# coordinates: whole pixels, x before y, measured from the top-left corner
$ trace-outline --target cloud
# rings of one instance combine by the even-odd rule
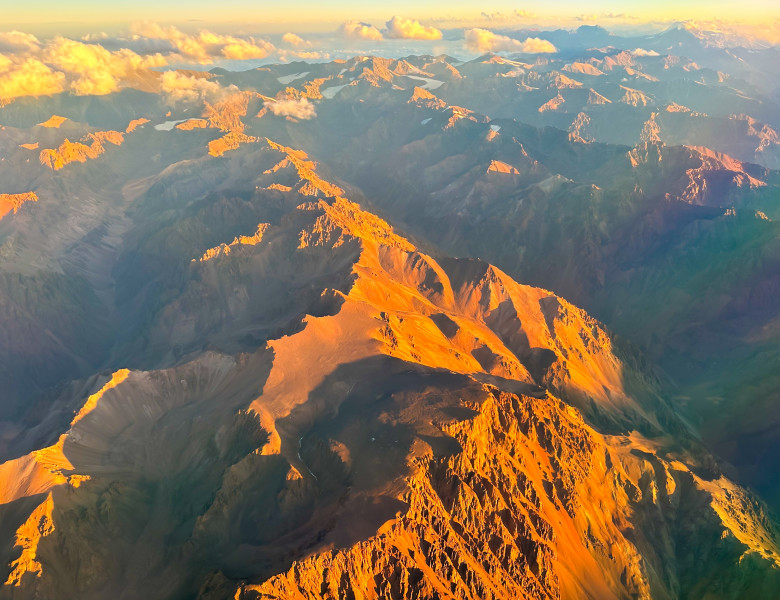
[[[180,102],[197,102],[206,100],[212,102],[220,99],[233,90],[221,87],[218,83],[211,81],[206,77],[191,76],[175,71],[165,71],[161,79],[161,90],[166,96],[169,103],[174,104]]]
[[[298,48],[302,48],[311,47],[312,43],[306,40],[294,33],[288,32],[282,36],[282,41],[286,44],[293,47]]]
[[[172,51],[180,55],[182,59],[203,64],[210,64],[216,59],[222,59],[241,60],[265,58],[274,50],[274,46],[269,42],[251,37],[240,37],[218,34],[203,30],[195,34],[187,34],[173,26],[163,27],[156,23],[146,21],[135,23],[131,27],[134,41],[138,42],[144,39],[168,42],[171,46]]]
[[[219,60],[262,59],[275,52],[280,60],[323,60],[329,57],[327,53],[315,50],[310,42],[293,33],[282,36],[283,47],[279,49],[267,41],[249,36],[224,35],[205,30],[188,34],[173,26],[162,26],[153,22],[133,23],[128,36],[113,36],[103,33],[85,35],[78,39],[59,36],[43,41],[32,35],[17,31],[0,32],[0,100],[8,101],[20,96],[41,95],[68,92],[78,95],[106,95],[129,86],[139,85],[146,89],[159,80],[165,94],[171,102],[190,101],[218,95],[225,91],[218,84],[199,78],[189,78],[175,74],[162,76],[149,71],[173,64],[210,64]],[[375,28],[363,25],[352,30],[358,35],[383,35]]]
[[[265,101],[264,106],[274,114],[278,116],[286,116],[293,117],[297,119],[306,120],[316,117],[316,113],[315,106],[306,98],[299,98],[297,99],[289,99],[270,101]]]
[[[641,48],[637,48],[631,52],[632,55],[640,57],[654,57],[659,56],[659,52],[652,50],[648,50]]]
[[[383,36],[379,29],[370,24],[353,20],[344,23],[340,28],[341,33],[346,37],[353,38],[375,40],[382,40]]]
[[[0,52],[9,52],[19,54],[25,54],[33,52],[39,49],[40,43],[36,36],[18,31],[11,31],[9,32],[0,32]]]
[[[578,22],[588,22],[608,20],[629,21],[635,21],[639,19],[637,16],[622,12],[621,13],[609,12],[603,12],[601,13],[587,13],[580,14],[574,17],[574,20]]]
[[[18,50],[9,56],[0,55],[0,97],[7,100],[22,96],[48,95],[68,90],[77,95],[104,95],[118,90],[124,83],[145,70],[166,65],[166,59],[159,54],[141,56],[128,49],[111,51],[97,44],[88,44],[62,37],[56,37],[42,46],[34,36],[13,32],[0,35],[1,44],[14,45]]]
[[[330,58],[330,54],[328,52],[303,50],[285,50],[281,49],[277,51],[281,61],[298,60],[326,60]]]
[[[518,40],[504,35],[496,34],[489,30],[477,28],[473,28],[465,31],[465,39],[467,47],[471,50],[477,52],[493,52],[508,51],[534,54],[543,53],[551,53],[558,51],[551,42],[538,38],[527,38],[523,41]]]
[[[78,95],[104,95],[118,90],[123,79],[131,77],[141,71],[167,64],[166,59],[159,54],[143,57],[128,49],[122,49],[113,52],[95,44],[86,44],[65,38],[59,37],[51,41],[46,47],[42,55],[42,60],[68,76],[69,81],[68,88]]]
[[[554,53],[557,52],[557,48],[549,41],[536,37],[527,37],[522,43],[522,48],[521,52],[532,54]]]
[[[499,22],[512,21],[520,19],[532,19],[537,18],[537,14],[527,10],[516,9],[510,13],[496,12],[489,13],[487,12],[482,12],[481,17],[485,20]]]
[[[52,69],[37,59],[32,57],[16,62],[3,56],[0,60],[0,100],[10,100],[18,97],[48,95],[63,91],[65,83],[65,75]]]
[[[610,12],[606,12],[608,13],[603,13],[603,17],[608,19],[627,20],[638,20],[639,18],[638,16],[630,14],[624,12],[618,13]]]
[[[82,36],[80,40],[87,42],[93,42],[107,40],[111,37],[105,32],[101,32],[99,33],[88,33]]]
[[[236,60],[259,59],[267,57],[274,49],[270,43],[265,42],[259,43],[254,40],[235,39],[222,47],[220,51],[223,57],[227,59]]]
[[[418,21],[394,16],[391,20],[386,23],[386,36],[390,38],[428,40],[437,40],[442,38],[442,31],[432,26],[425,26]]]

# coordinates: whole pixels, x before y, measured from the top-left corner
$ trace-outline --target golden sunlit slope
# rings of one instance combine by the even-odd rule
[[[35,192],[25,192],[27,193],[15,194],[0,194],[0,220],[10,212],[17,213],[23,204],[27,202],[35,202],[39,199]]]
[[[720,52],[717,65],[671,40],[620,48],[620,38],[593,31],[592,44],[579,32],[559,35],[583,47],[523,60],[489,54],[466,62],[444,55],[300,62],[293,59],[246,70],[126,72],[112,93],[83,96],[75,90],[0,105],[0,279],[0,598],[140,598],[316,597],[729,598],[775,597],[778,588],[775,524],[737,480],[774,489],[775,399],[778,258],[777,195],[779,150],[772,55],[764,51]],[[662,390],[637,355],[577,306],[582,306],[670,367],[708,385]],[[720,468],[676,413],[685,407],[704,435],[714,420],[728,437],[718,448],[739,469]],[[161,45],[127,38],[138,49]]]
[[[57,171],[72,162],[85,162],[89,159],[93,159],[104,153],[106,141],[119,146],[124,140],[124,134],[116,131],[103,131],[87,135],[83,141],[90,141],[89,145],[79,142],[71,142],[66,138],[57,149],[43,149],[40,154],[40,163]]]
[[[697,590],[748,599],[778,583],[777,533],[758,502],[720,473],[656,390],[595,319],[550,291],[520,284],[484,261],[433,257],[347,197],[343,188],[324,179],[307,153],[267,140],[235,152],[251,158],[253,194],[247,202],[274,207],[273,218],[249,223],[214,246],[197,247],[181,266],[181,286],[167,293],[148,330],[149,355],[168,365],[172,345],[185,346],[187,358],[168,368],[120,370],[84,400],[53,444],[0,465],[0,551],[5,570],[0,598],[341,598],[525,598],[534,599],[676,598]],[[162,187],[178,168],[201,171],[224,160],[203,155],[198,164],[183,161],[149,184]],[[508,163],[487,162],[473,177],[516,177]],[[238,341],[259,333],[268,336],[247,353],[214,350],[243,347]]]
[[[263,583],[243,586],[241,598],[285,599],[300,598],[520,598],[541,599],[676,598],[680,592],[680,574],[667,566],[677,560],[680,567],[696,559],[684,549],[692,544],[713,562],[697,565],[698,573],[714,590],[728,589],[728,597],[740,597],[742,583],[724,585],[714,564],[738,561],[748,574],[757,562],[769,574],[742,597],[773,589],[779,557],[776,538],[763,527],[763,515],[755,510],[740,491],[736,496],[725,481],[703,482],[680,463],[669,463],[648,452],[632,437],[604,438],[587,426],[576,412],[552,396],[517,395],[477,385],[462,390],[462,404],[474,411],[476,416],[442,425],[443,432],[456,440],[459,450],[449,457],[424,444],[409,458],[410,474],[401,497],[408,508],[384,522],[373,538],[346,548],[329,548],[296,563],[290,570]],[[683,533],[675,529],[674,522],[687,522],[689,530]],[[724,511],[740,517],[722,519]],[[729,507],[724,510],[718,504],[725,499]]]

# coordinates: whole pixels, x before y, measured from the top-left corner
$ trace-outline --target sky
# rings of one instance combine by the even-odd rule
[[[193,28],[207,26],[212,29],[243,29],[257,33],[281,33],[288,30],[304,33],[331,30],[341,22],[355,19],[379,26],[396,14],[444,27],[479,25],[486,21],[548,25],[556,23],[566,26],[591,21],[624,23],[654,21],[737,19],[751,23],[780,18],[780,3],[775,0],[751,0],[743,2],[720,0],[591,0],[587,2],[568,0],[520,3],[501,1],[489,2],[430,0],[361,1],[349,0],[298,0],[294,3],[264,0],[73,0],[36,0],[30,1],[0,0],[0,10],[4,27],[39,34],[63,33],[67,34],[92,32],[97,28],[108,30],[139,20],[149,20]]]
[[[107,95],[139,81],[153,81],[172,98],[219,96],[219,84],[175,73],[180,68],[203,70],[219,66],[237,70],[253,68],[271,62],[318,61],[372,54],[395,58],[412,54],[446,54],[462,60],[487,52],[508,52],[537,56],[559,52],[552,40],[541,31],[598,24],[617,34],[654,33],[676,25],[728,39],[738,39],[755,48],[780,43],[780,0],[754,0],[738,3],[715,0],[670,0],[642,1],[591,0],[586,4],[569,0],[518,4],[500,1],[485,3],[431,0],[399,0],[388,2],[298,0],[294,3],[230,0],[26,0],[0,0],[0,106],[17,98],[69,92],[78,95]],[[678,24],[693,19],[699,23]]]

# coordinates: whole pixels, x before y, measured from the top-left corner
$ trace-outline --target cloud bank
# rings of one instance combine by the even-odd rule
[[[102,95],[114,92],[122,87],[123,83],[132,80],[149,69],[167,65],[167,59],[158,53],[142,56],[126,48],[113,51],[96,44],[91,44],[60,37],[42,43],[32,36],[15,31],[0,35],[0,46],[7,48],[12,47],[17,50],[12,54],[0,55],[0,100],[8,101],[18,97],[48,95],[66,91],[79,95]]]
[[[140,81],[153,82],[157,74],[150,79],[150,70],[183,63],[210,64],[218,60],[241,60],[265,58],[277,50],[270,42],[249,36],[242,37],[218,34],[204,30],[194,34],[185,33],[173,26],[163,27],[155,23],[142,22],[131,25],[130,37],[111,37],[106,34],[84,36],[80,41],[59,36],[44,42],[32,35],[17,31],[0,32],[0,102],[6,102],[22,96],[37,96],[68,92],[78,95],[105,95]],[[162,91],[175,101],[194,98],[214,91],[205,80],[188,86],[169,75],[161,75]],[[288,34],[282,39],[294,48],[278,52],[281,58],[322,58],[321,54],[305,50],[310,44],[295,34]]]
[[[630,52],[632,55],[640,57],[652,57],[659,56],[659,52],[652,50],[648,50],[641,48],[637,48]]]
[[[437,40],[442,38],[442,31],[432,26],[426,26],[415,20],[407,19],[396,16],[386,23],[386,34],[387,38],[406,39],[431,40]]]
[[[355,20],[345,22],[340,28],[341,34],[345,37],[355,39],[361,39],[378,41],[386,38],[393,39],[436,40],[442,39],[442,31],[432,26],[426,26],[416,20],[395,16],[385,23],[385,27],[381,30],[371,24]]]
[[[207,65],[218,59],[243,60],[265,58],[274,50],[274,46],[269,42],[251,37],[239,37],[214,33],[204,30],[194,34],[187,34],[173,26],[164,27],[152,22],[139,22],[130,26],[134,41],[140,41],[141,39],[163,41],[171,45],[175,53],[185,60]]]
[[[211,81],[206,77],[188,75],[175,71],[166,71],[161,78],[161,89],[169,103],[205,101],[214,102],[222,98],[230,91],[238,91],[223,88],[218,83]]]
[[[165,66],[167,62],[165,58],[158,54],[143,57],[128,49],[122,49],[113,52],[95,44],[86,44],[65,38],[58,37],[51,41],[43,51],[43,61],[70,77],[69,89],[77,95],[105,95],[118,90],[122,81],[150,68]]]
[[[289,32],[282,36],[282,42],[290,46],[298,48],[302,48],[311,47],[311,42],[305,40],[297,34]]]
[[[503,51],[536,54],[557,52],[556,47],[549,41],[533,37],[529,37],[522,41],[504,35],[496,34],[488,29],[473,28],[465,32],[465,40],[467,48],[476,52],[498,52]]]
[[[379,29],[370,24],[354,20],[345,22],[341,27],[340,30],[343,35],[348,38],[374,40],[382,40],[383,36]]]
[[[35,58],[29,58],[16,62],[0,54],[0,102],[10,100],[18,97],[47,95],[65,91],[65,74],[54,70]]]
[[[297,99],[287,99],[271,101],[266,101],[263,106],[271,111],[274,115],[281,116],[291,117],[302,120],[307,120],[316,117],[316,113],[315,106],[306,98],[299,98]]]

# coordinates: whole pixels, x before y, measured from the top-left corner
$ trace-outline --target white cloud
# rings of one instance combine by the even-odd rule
[[[267,57],[274,49],[273,45],[267,42],[258,42],[253,39],[247,40],[236,38],[221,47],[220,52],[225,59],[237,60],[258,59]]]
[[[9,52],[19,54],[27,54],[34,52],[40,48],[40,43],[36,36],[18,31],[11,31],[9,32],[0,32],[0,51]]]
[[[300,98],[296,99],[289,99],[270,101],[265,101],[264,106],[274,114],[278,116],[288,116],[303,120],[307,120],[315,117],[316,113],[315,106],[306,98]]]
[[[138,74],[151,68],[164,66],[167,60],[160,54],[141,56],[128,49],[111,51],[97,44],[89,44],[57,36],[43,46],[32,36],[12,32],[0,35],[6,45],[15,45],[19,50],[13,54],[0,56],[0,97],[7,100],[22,96],[48,95],[68,90],[77,95],[104,95],[115,91]]]
[[[370,24],[353,20],[344,23],[340,28],[341,33],[346,37],[353,38],[375,40],[382,40],[383,36],[379,29]]]
[[[442,38],[442,32],[437,28],[430,26],[425,26],[418,21],[394,16],[391,20],[386,23],[386,34],[388,38],[412,39],[425,40],[437,40]]]
[[[496,12],[489,13],[487,12],[482,12],[481,15],[482,18],[489,21],[500,22],[512,21],[526,19],[533,19],[537,17],[537,14],[527,10],[516,9],[510,13]]]
[[[269,42],[251,37],[240,37],[218,34],[204,30],[192,35],[183,32],[173,26],[163,27],[156,23],[150,22],[139,22],[132,25],[131,30],[134,35],[134,41],[138,41],[143,38],[167,41],[172,47],[184,60],[192,61],[202,64],[209,64],[219,58],[239,60],[265,58],[274,50],[274,46]]]
[[[284,62],[292,60],[309,60],[318,61],[330,59],[330,54],[327,52],[311,50],[290,50],[278,49],[278,55],[280,60]]]
[[[293,47],[298,48],[304,48],[311,47],[312,44],[298,35],[294,33],[288,32],[282,36],[282,41],[286,44]]]
[[[77,95],[104,95],[141,81],[147,86],[156,79],[148,76],[149,70],[165,66],[174,62],[209,64],[219,59],[240,60],[265,58],[277,49],[268,41],[246,36],[223,35],[203,30],[195,34],[187,34],[172,26],[163,27],[151,21],[132,24],[130,37],[111,37],[104,33],[84,36],[79,40],[59,36],[44,42],[32,35],[17,31],[0,32],[0,99],[9,100],[21,96],[50,94],[69,91]],[[164,92],[174,101],[197,98],[214,93],[216,84],[210,85],[206,82],[186,83],[169,74],[164,80]],[[285,38],[293,47],[285,52],[291,55],[312,59],[323,57],[308,49],[310,44],[298,36],[289,33]]]
[[[23,96],[34,96],[55,94],[63,91],[65,83],[65,75],[52,69],[37,59],[30,57],[17,62],[11,60],[6,57],[2,57],[6,60],[0,60],[0,100],[9,100]]]
[[[527,37],[522,43],[522,47],[521,52],[533,54],[552,53],[557,52],[557,48],[549,41],[536,37]]]
[[[473,28],[465,31],[465,39],[467,47],[471,50],[477,52],[494,52],[507,51],[536,54],[541,53],[553,53],[558,51],[551,42],[538,38],[529,37],[522,41],[504,35],[496,34],[489,30],[478,28]]]
[[[601,13],[586,13],[580,14],[574,17],[574,20],[580,22],[589,22],[609,20],[624,21],[634,21],[639,20],[637,16],[622,12],[623,13],[607,12],[603,12]]]
[[[631,52],[632,55],[640,57],[648,57],[659,56],[659,52],[652,50],[648,50],[641,48],[637,48]]]
[[[82,36],[80,40],[87,42],[95,42],[103,40],[107,40],[111,37],[105,32],[98,33],[88,33]]]
[[[123,79],[150,68],[167,65],[165,58],[158,54],[143,57],[128,49],[122,49],[112,52],[96,44],[87,44],[66,38],[58,37],[48,43],[42,55],[43,61],[68,75],[69,89],[78,95],[104,95],[118,90]]]
[[[187,75],[176,71],[166,71],[161,77],[161,88],[169,103],[209,101],[213,102],[223,97],[228,93],[235,90],[222,88],[218,83],[211,81],[207,78]]]

